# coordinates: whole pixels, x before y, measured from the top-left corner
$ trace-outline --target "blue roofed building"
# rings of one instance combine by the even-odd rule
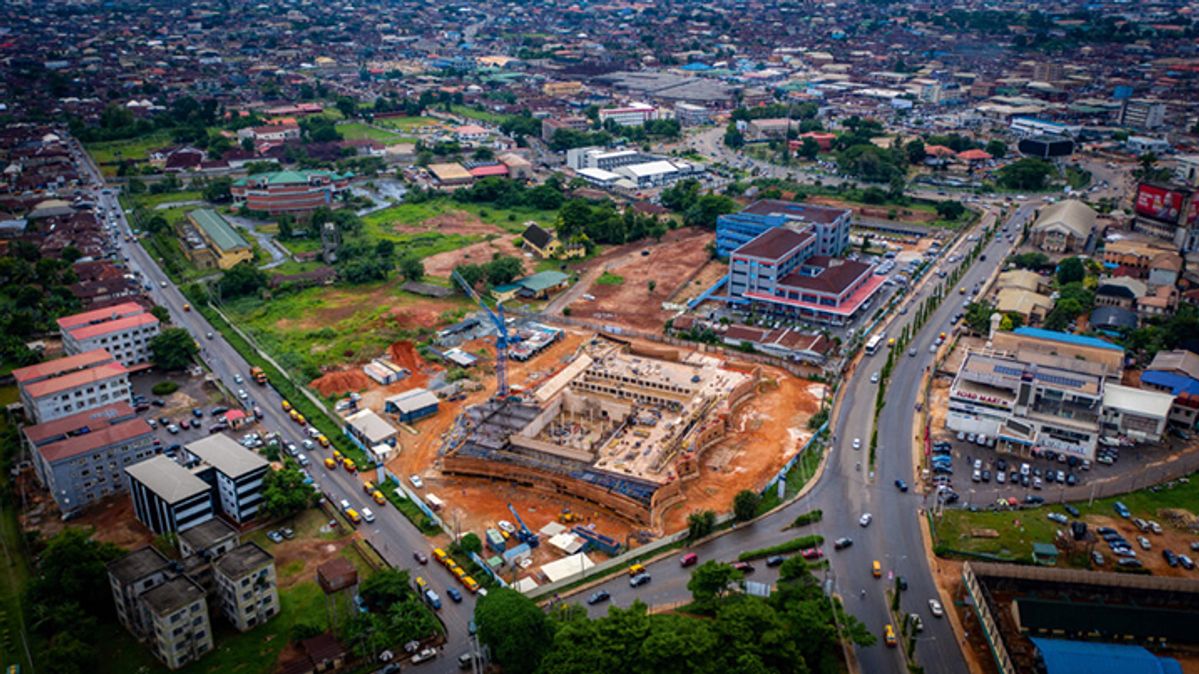
[[[720,216],[717,221],[716,248],[719,257],[726,258],[734,251],[769,230],[785,226],[798,232],[810,231],[816,238],[813,254],[832,257],[840,254],[848,247],[852,210],[769,199],[757,200],[738,213]]]
[[[1044,666],[1045,674],[1182,674],[1183,670],[1180,663],[1175,659],[1157,656],[1142,646],[1039,638],[1033,637],[1032,641]]]
[[[1150,364],[1141,374],[1141,384],[1146,388],[1169,393],[1176,397],[1170,411],[1169,422],[1188,428],[1194,427],[1199,419],[1199,354],[1186,350],[1160,351]]]

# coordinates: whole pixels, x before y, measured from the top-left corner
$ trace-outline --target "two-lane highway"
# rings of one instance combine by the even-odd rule
[[[279,431],[285,441],[299,444],[309,436],[282,409],[282,398],[271,386],[260,387],[249,381],[249,364],[197,310],[184,310],[188,302],[150,255],[136,242],[114,190],[99,189],[99,204],[106,213],[116,214],[120,253],[128,260],[129,269],[140,272],[154,302],[169,309],[173,324],[189,331],[202,347],[201,357],[215,378],[231,391],[243,387],[263,412],[262,429]],[[377,506],[366,498],[359,478],[340,469],[329,471],[323,465],[324,454],[313,450],[308,454],[311,464],[308,470],[323,491],[337,504],[343,498],[360,507],[368,504],[376,514],[376,523],[360,525],[359,531],[395,566],[408,568],[413,577],[424,576],[443,600],[440,616],[447,628],[447,642],[444,656],[421,667],[431,672],[457,672],[456,656],[471,649],[467,625],[473,619],[474,597],[465,591],[463,603],[455,604],[444,591],[452,586],[464,590],[449,572],[434,562],[422,567],[412,558],[415,550],[429,555],[431,548],[429,541],[405,517],[391,506]],[[102,185],[103,181],[96,166],[84,152],[82,162],[95,181]],[[242,375],[246,384],[235,384],[234,375]]]

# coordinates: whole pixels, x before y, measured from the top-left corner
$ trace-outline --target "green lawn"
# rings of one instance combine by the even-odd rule
[[[30,666],[21,639],[24,628],[21,599],[30,576],[30,569],[27,557],[23,551],[23,537],[14,509],[6,503],[0,513],[0,589],[0,661],[4,664],[18,664],[27,670]],[[0,405],[18,401],[18,392],[15,386],[0,387]],[[0,416],[0,431],[6,436],[8,432],[5,419]],[[36,644],[31,644],[31,649],[36,649]],[[0,479],[7,481],[7,476]]]
[[[1053,543],[1054,531],[1063,527],[1047,519],[1046,515],[1051,512],[1066,513],[1059,505],[1047,504],[1039,508],[1021,511],[973,512],[957,509],[947,511],[936,526],[937,544],[952,550],[995,555],[1016,560],[1029,560],[1033,542]],[[1072,503],[1084,517],[1090,514],[1116,518],[1113,502],[1121,500],[1131,511],[1133,516],[1157,521],[1169,529],[1169,523],[1158,514],[1162,509],[1173,508],[1199,513],[1199,474],[1192,475],[1188,484],[1177,484],[1172,488],[1163,487],[1156,493],[1147,489],[1097,501],[1088,506],[1086,501]],[[977,538],[970,536],[970,532],[978,529],[993,529],[999,533],[999,538]]]
[[[416,144],[417,139],[375,128],[359,122],[338,124],[337,129],[346,140],[359,140],[364,139],[376,141],[389,145],[404,143]]]
[[[130,195],[129,198],[135,206],[139,206],[146,209],[153,210],[160,205],[170,203],[190,201],[203,201],[203,194],[199,191],[179,191],[177,192],[169,192],[157,194],[144,193],[136,195]],[[194,206],[191,208],[199,208],[199,206]]]
[[[557,221],[557,212],[528,208],[501,209],[484,204],[458,203],[446,197],[419,203],[404,203],[371,213],[363,217],[367,233],[377,237],[399,240],[403,236],[394,230],[394,226],[418,226],[431,218],[455,211],[470,213],[484,222],[493,224],[513,234],[518,234],[524,230],[524,223],[530,220],[550,229]]]
[[[320,239],[314,238],[293,238],[291,239],[280,239],[277,241],[293,254],[300,254],[320,251],[322,247]]]
[[[98,142],[85,144],[86,149],[97,163],[103,165],[117,162],[121,160],[146,160],[149,151],[172,145],[172,138],[170,132],[165,130],[160,130],[148,135],[128,140]],[[115,175],[115,165],[112,170]]]
[[[436,326],[406,327],[387,317],[394,310],[401,311],[406,303],[428,301],[397,289],[403,281],[397,278],[386,282],[335,289],[315,287],[280,295],[266,302],[250,296],[226,303],[223,307],[232,321],[252,336],[259,346],[274,357],[285,370],[303,380],[318,377],[322,367],[347,362],[360,362],[381,354],[394,340],[426,338]],[[341,318],[309,327],[305,320],[321,313],[336,311]],[[466,306],[468,302],[464,297],[447,300]]]
[[[381,126],[395,129],[402,132],[411,133],[423,127],[443,125],[442,121],[437,119],[428,117],[390,117],[388,118],[376,118],[374,122],[375,126]]]
[[[504,115],[483,110],[480,110],[459,104],[451,107],[452,113],[466,118],[499,125],[498,124],[504,121],[505,117]]]
[[[609,285],[614,286],[621,285],[625,282],[622,276],[609,272],[605,271],[601,276],[596,279],[595,283],[599,285]]]

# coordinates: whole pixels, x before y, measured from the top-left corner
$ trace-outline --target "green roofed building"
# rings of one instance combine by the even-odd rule
[[[324,170],[286,170],[251,175],[234,182],[231,188],[234,206],[273,214],[310,212],[320,207],[332,207],[335,196],[349,189],[352,173],[340,173]]]
[[[569,280],[569,275],[559,271],[543,271],[518,280],[513,283],[492,288],[491,293],[499,301],[506,301],[518,297],[525,299],[545,299],[553,292],[566,286]]]
[[[187,213],[187,219],[194,230],[194,237],[189,231],[185,245],[185,251],[190,259],[200,268],[213,268],[228,269],[241,262],[251,260],[253,252],[249,244],[223,216],[211,209],[198,209]]]

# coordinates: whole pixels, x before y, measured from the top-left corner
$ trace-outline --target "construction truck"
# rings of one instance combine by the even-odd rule
[[[572,512],[570,508],[565,508],[558,514],[558,521],[563,524],[571,524],[582,519],[576,514]]]
[[[267,376],[264,370],[261,367],[253,366],[250,371],[252,377],[257,384],[264,385],[267,383]]]

